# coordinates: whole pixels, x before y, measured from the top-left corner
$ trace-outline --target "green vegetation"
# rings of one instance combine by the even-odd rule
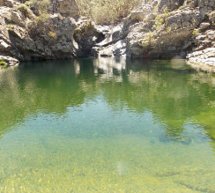
[[[48,36],[52,39],[56,40],[57,39],[57,35],[56,32],[50,31],[48,32]]]
[[[30,1],[26,1],[25,5],[26,3],[27,6],[36,8],[38,10],[38,14],[40,15],[48,12],[48,11],[50,4],[50,0],[29,0]]]
[[[156,30],[160,30],[163,25],[165,24],[165,20],[169,15],[169,14],[168,10],[165,10],[163,14],[157,15],[155,19],[155,28]]]
[[[199,29],[194,29],[192,33],[192,35],[196,37],[196,35],[197,37],[200,33]]]
[[[153,32],[148,32],[150,33],[145,34],[144,38],[140,41],[140,46],[144,47],[145,48],[149,48],[154,44],[155,40],[155,38]]]
[[[25,11],[25,13],[29,15],[29,8],[34,8],[34,12],[37,16],[36,20],[37,24],[39,22],[43,22],[47,20],[49,16],[48,10],[50,5],[50,0],[28,0],[30,1],[26,1],[23,5],[22,3],[19,7],[20,10],[21,8],[22,12]]]
[[[108,24],[115,23],[119,21],[123,18],[127,16],[134,7],[138,4],[140,0],[78,0],[77,3],[79,7],[81,14],[91,18],[97,23],[100,24]]]
[[[9,66],[7,62],[3,60],[0,60],[0,68],[7,68]]]
[[[75,29],[74,34],[75,41],[76,40],[81,39],[84,35],[88,35],[86,34],[94,30],[94,27],[92,22],[91,21],[87,21],[89,22],[86,22],[82,25]]]
[[[49,14],[47,13],[43,13],[39,15],[36,19],[36,21],[37,23],[42,22],[42,23],[48,20],[49,16]]]
[[[26,17],[32,19],[36,18],[35,17],[31,10],[30,9],[29,5],[27,3],[23,4],[25,3],[21,4],[20,4],[15,8],[17,9]]]
[[[21,4],[16,8],[23,13],[26,18],[28,15],[28,9],[29,9],[27,5],[23,4]]]
[[[163,15],[157,15],[155,19],[155,26],[156,30],[159,30],[164,23],[165,21],[165,17],[164,19]]]

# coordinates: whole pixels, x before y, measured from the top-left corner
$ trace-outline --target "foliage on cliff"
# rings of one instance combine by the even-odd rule
[[[141,0],[78,0],[77,3],[79,7],[81,14],[91,18],[97,23],[100,24],[106,24],[115,23],[119,21],[123,18],[127,16],[130,12],[140,1]]]

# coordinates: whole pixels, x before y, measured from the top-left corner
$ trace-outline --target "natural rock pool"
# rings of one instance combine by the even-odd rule
[[[124,63],[123,61],[111,61],[107,59],[97,60],[62,61],[54,62],[39,62],[0,72],[0,193],[155,193],[215,193],[215,77],[209,74],[195,72],[178,60],[166,61],[136,61]]]

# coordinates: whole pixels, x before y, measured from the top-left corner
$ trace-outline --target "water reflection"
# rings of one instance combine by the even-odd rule
[[[155,192],[215,192],[214,176],[215,148],[215,121],[214,116],[215,102],[214,76],[198,73],[188,68],[182,60],[162,61],[126,61],[122,58],[118,60],[104,59],[97,60],[88,60],[49,62],[31,64],[1,72],[0,79],[0,192],[61,192],[92,193],[101,192],[105,193],[114,192],[130,193]]]
[[[183,133],[184,127],[187,123],[192,122],[202,125],[211,139],[214,139],[215,121],[214,114],[215,104],[215,92],[214,87],[215,77],[207,74],[200,74],[193,71],[186,67],[182,61],[171,61],[170,63],[166,61],[127,61],[123,58],[117,60],[111,59],[101,58],[97,60],[68,61],[60,62],[46,62],[29,66],[27,64],[22,67],[1,72],[0,85],[1,96],[0,101],[1,106],[0,113],[0,122],[1,134],[9,127],[24,119],[27,115],[39,112],[44,112],[65,113],[67,108],[71,106],[78,106],[82,104],[87,100],[95,98],[97,96],[102,95],[110,106],[114,109],[120,109],[125,108],[137,112],[151,111],[157,120],[166,125],[166,135],[174,137],[180,136]],[[174,68],[176,63],[180,63],[181,68]]]

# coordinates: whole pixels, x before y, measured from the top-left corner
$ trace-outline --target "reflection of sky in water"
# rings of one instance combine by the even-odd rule
[[[71,64],[62,62],[61,67],[49,63],[39,64],[35,67],[26,67],[22,69],[10,70],[2,74],[0,81],[1,98],[0,121],[0,192],[73,192],[81,193],[102,192],[106,193],[115,192],[131,193],[154,192],[210,192],[215,192],[214,176],[215,160],[214,148],[215,128],[214,111],[215,91],[210,77],[205,74],[200,76],[184,66],[178,68],[175,61],[170,65],[165,62],[149,62],[144,65],[137,61],[135,65],[116,62],[107,59],[102,62],[85,60]]]

